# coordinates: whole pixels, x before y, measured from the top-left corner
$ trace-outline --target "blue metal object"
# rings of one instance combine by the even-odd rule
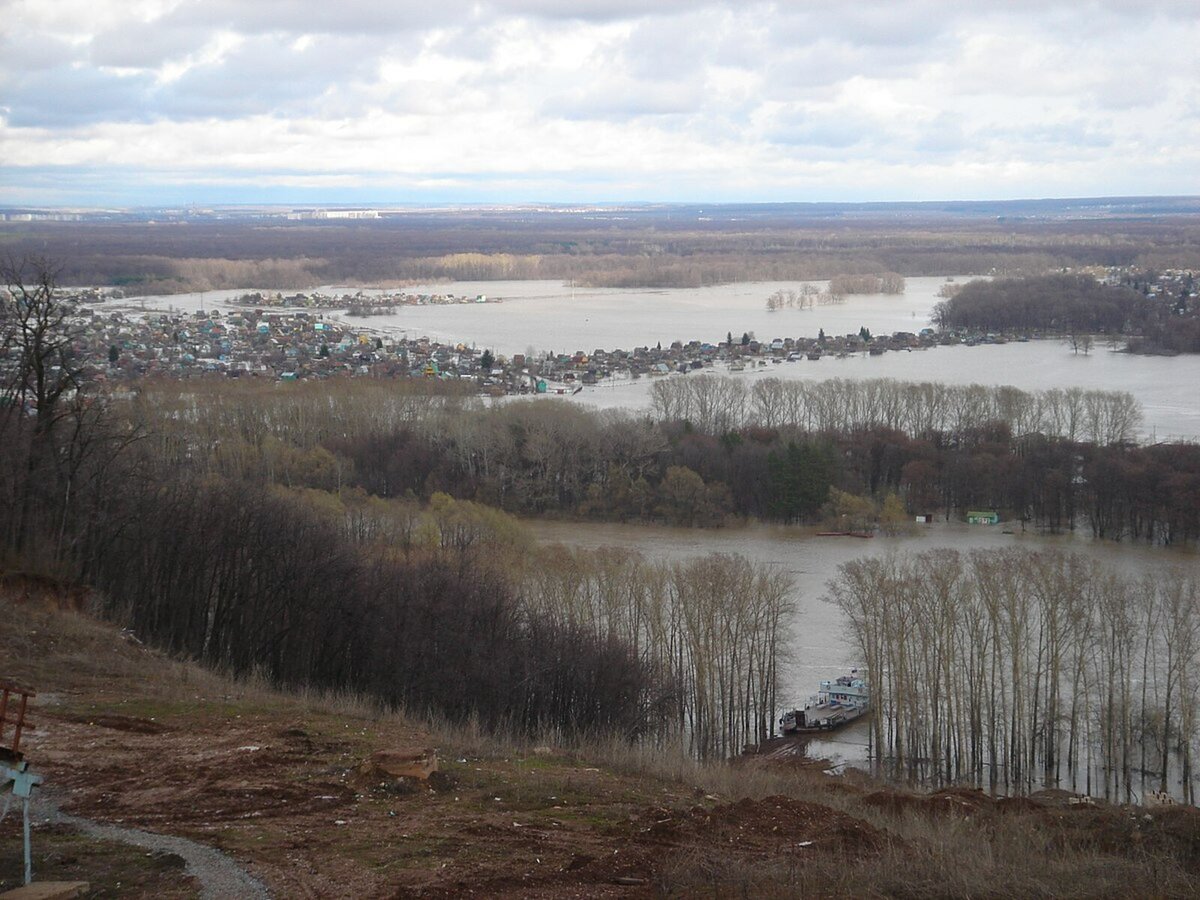
[[[8,792],[22,800],[23,812],[24,870],[24,884],[29,885],[32,881],[31,831],[30,828],[29,804],[33,789],[43,783],[43,777],[28,770],[28,762],[20,761],[13,764],[0,764],[0,792]]]
[[[28,763],[23,761],[14,767],[6,765],[0,766],[0,786],[8,787],[16,797],[29,798],[33,788],[43,783],[43,777],[28,770]]]
[[[0,681],[0,793],[9,792],[0,821],[6,816],[13,796],[21,798],[23,807],[24,869],[24,882],[27,886],[32,880],[31,845],[29,813],[29,802],[33,788],[42,783],[42,777],[28,771],[28,766],[20,751],[20,743],[23,729],[31,727],[25,716],[29,700],[36,695],[32,690],[6,681]],[[5,738],[6,724],[13,724],[12,738]],[[10,700],[15,697],[17,702],[15,715],[10,710]]]

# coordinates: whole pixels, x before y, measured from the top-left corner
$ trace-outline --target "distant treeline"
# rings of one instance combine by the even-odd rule
[[[1126,286],[1102,285],[1091,275],[1060,275],[1019,278],[1006,278],[968,282],[950,298],[936,305],[933,316],[935,324],[942,328],[963,328],[993,332],[1128,334],[1135,330],[1145,316],[1146,298]]]
[[[894,272],[888,272],[881,275],[848,275],[840,274],[831,279],[829,289],[832,294],[840,295],[861,294],[899,294],[904,292],[905,286],[905,280],[903,276]]]
[[[63,260],[62,284],[116,285],[138,294],[241,288],[293,289],[328,284],[369,284],[440,279],[542,278],[618,287],[684,287],[759,280],[798,281],[893,272],[909,276],[957,274],[1036,274],[1068,267],[1117,266],[1200,268],[1200,224],[1187,218],[1031,222],[972,220],[817,217],[802,221],[766,217],[702,223],[690,218],[542,216],[517,211],[486,216],[425,214],[359,222],[289,222],[278,220],[191,221],[186,225],[112,222],[0,224],[0,238],[13,254],[36,253]]]
[[[1100,284],[1090,275],[1059,275],[972,281],[964,285],[934,309],[933,320],[940,328],[959,328],[977,331],[1039,334],[1120,336],[1128,338],[1130,348],[1139,352],[1200,352],[1200,306],[1188,301],[1188,284],[1180,296],[1150,296],[1136,288],[1145,286],[1144,282],[1115,285]]]
[[[1009,388],[955,387],[886,381],[759,382],[748,396],[736,380],[688,376],[656,385],[656,417],[592,410],[553,400],[519,401],[484,408],[471,398],[400,393],[386,383],[348,382],[277,389],[252,385],[171,384],[147,388],[135,404],[137,416],[160,423],[153,452],[169,464],[225,477],[336,491],[354,486],[373,496],[427,498],[439,491],[517,513],[714,526],[736,516],[787,522],[818,522],[847,512],[836,505],[841,494],[865,498],[881,509],[890,496],[910,513],[956,514],[981,506],[1047,529],[1087,528],[1098,537],[1177,543],[1200,539],[1200,446],[1188,444],[1133,444],[1141,411],[1127,393],[1052,390],[1030,394]]]
[[[682,420],[703,431],[717,433],[745,427],[789,428],[822,433],[843,433],[878,427],[900,431],[913,437],[931,433],[959,434],[1001,423],[1019,438],[1034,434],[1104,445],[1134,443],[1142,421],[1142,410],[1130,393],[1069,388],[1028,392],[1007,386],[955,385],[933,382],[906,382],[889,379],[830,379],[814,382],[770,377],[756,380],[750,388],[740,378],[700,375],[657,381],[650,390],[654,417],[664,421]]]

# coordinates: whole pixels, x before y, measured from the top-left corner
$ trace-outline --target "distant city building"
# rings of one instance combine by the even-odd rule
[[[379,211],[372,209],[297,209],[288,213],[286,217],[290,220],[320,220],[343,219],[379,219]]]

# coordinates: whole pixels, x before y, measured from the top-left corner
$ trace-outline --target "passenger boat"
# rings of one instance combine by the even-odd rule
[[[868,687],[856,668],[847,675],[820,682],[818,693],[810,698],[803,709],[789,711],[782,716],[779,722],[783,735],[827,732],[841,727],[863,716],[869,708],[870,702]]]

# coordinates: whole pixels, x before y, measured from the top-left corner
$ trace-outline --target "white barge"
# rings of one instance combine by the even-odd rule
[[[779,723],[783,734],[815,733],[829,731],[839,728],[863,716],[869,708],[870,702],[869,688],[856,669],[848,675],[820,682],[818,693],[810,698],[803,709],[792,710],[782,716]]]

